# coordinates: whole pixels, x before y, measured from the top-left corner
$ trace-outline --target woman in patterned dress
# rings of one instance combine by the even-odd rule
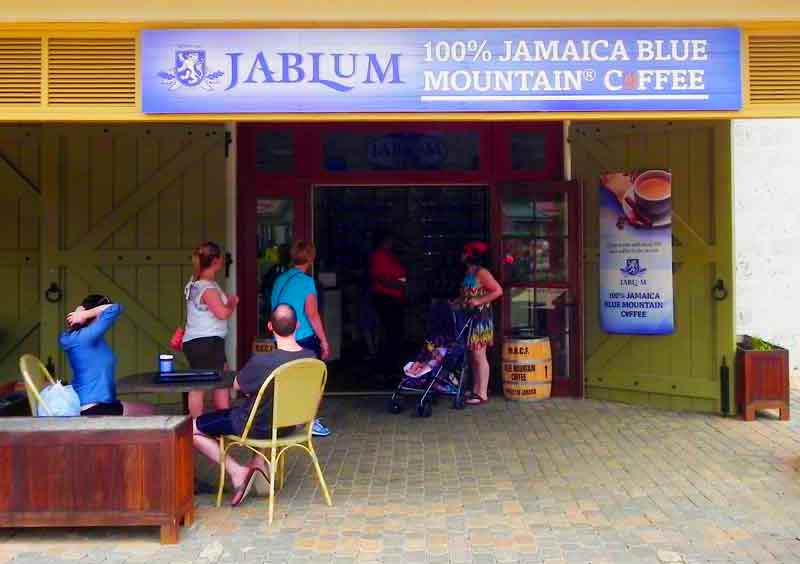
[[[488,388],[490,369],[487,357],[487,347],[492,346],[494,341],[494,324],[491,304],[504,294],[502,288],[486,267],[489,247],[486,243],[475,241],[465,244],[462,258],[467,267],[467,272],[462,285],[462,297],[465,307],[476,310],[476,316],[468,340],[468,344],[473,380],[473,388],[466,396],[466,403],[470,405],[479,405],[488,402]]]

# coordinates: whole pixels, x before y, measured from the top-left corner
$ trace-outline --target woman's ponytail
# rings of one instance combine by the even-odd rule
[[[198,246],[193,252],[192,256],[193,274],[193,279],[197,280],[204,270],[208,269],[212,265],[213,261],[221,256],[221,249],[219,245],[211,241],[207,241]]]

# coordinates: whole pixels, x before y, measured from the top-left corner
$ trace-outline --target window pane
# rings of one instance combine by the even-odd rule
[[[546,154],[547,138],[542,132],[515,132],[511,134],[511,156],[512,170],[517,171],[538,171],[544,169],[547,163]]]
[[[279,199],[259,198],[256,205],[258,284],[259,282],[258,303],[258,337],[266,337],[266,326],[270,311],[270,298],[273,284],[276,277],[289,268],[289,251],[292,241],[294,214],[293,203],[292,199]]]
[[[546,336],[550,338],[551,349],[553,360],[553,374],[556,379],[569,378],[568,368],[570,320],[571,310],[568,290],[548,288],[512,288],[508,295],[510,315],[510,336],[517,338],[529,338]]]
[[[426,133],[389,131],[377,133],[366,132],[341,131],[325,134],[323,144],[324,168],[329,171],[397,171],[406,170],[457,171],[477,171],[480,167],[480,136],[478,132],[430,132]]]
[[[285,130],[281,131],[265,131],[258,134],[256,138],[256,169],[265,172],[291,172],[295,170],[295,165],[293,139],[293,134],[291,130]]]
[[[540,236],[550,237],[557,236],[566,236],[568,233],[567,216],[567,193],[540,193],[536,195],[536,234]]]
[[[558,239],[535,239],[534,244],[535,268],[535,281],[556,281],[567,282],[567,259],[568,247],[566,238],[560,238]]]
[[[503,242],[503,256],[504,278],[506,282],[523,284],[538,282],[566,282],[568,273],[568,247],[566,238],[506,238]]]
[[[503,234],[513,236],[537,236],[544,237],[567,236],[567,194],[559,192],[536,192],[535,185],[523,184],[512,184],[505,187],[503,191],[502,209],[503,215]]]

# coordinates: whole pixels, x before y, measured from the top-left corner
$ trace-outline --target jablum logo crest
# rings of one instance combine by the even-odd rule
[[[212,90],[224,73],[218,70],[207,74],[207,67],[206,62],[207,58],[206,51],[201,49],[181,49],[174,52],[174,65],[169,71],[160,71],[157,75],[163,83],[168,85],[169,90],[175,90],[183,86],[188,87],[200,86],[206,90]]]
[[[621,272],[627,276],[642,276],[646,271],[647,273],[647,268],[641,267],[639,259],[635,258],[627,258],[625,267],[620,269]]]

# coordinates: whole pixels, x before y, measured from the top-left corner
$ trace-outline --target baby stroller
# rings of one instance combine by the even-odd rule
[[[464,406],[463,388],[467,370],[467,345],[474,318],[472,314],[462,310],[453,310],[448,302],[432,305],[429,323],[429,336],[415,361],[408,363],[404,369],[405,374],[388,403],[388,408],[391,413],[399,413],[404,409],[406,397],[417,397],[416,410],[419,417],[429,417],[432,413],[432,405],[441,396],[453,397],[453,408],[461,410]]]

